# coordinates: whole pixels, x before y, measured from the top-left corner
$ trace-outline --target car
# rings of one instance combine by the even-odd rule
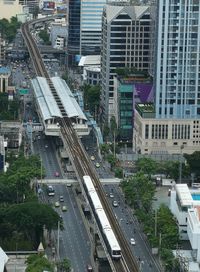
[[[87,271],[93,271],[93,269],[91,265],[89,263],[87,266]]]
[[[72,187],[72,184],[71,183],[67,183],[66,187],[67,186],[68,187]]]
[[[59,177],[61,175],[56,171],[54,174],[55,177]]]
[[[67,211],[67,207],[66,206],[62,206],[62,210],[63,212]]]
[[[135,239],[134,238],[130,238],[130,244],[132,245],[136,245]]]
[[[60,202],[64,202],[64,197],[62,196],[60,196],[59,199]]]
[[[118,207],[118,203],[115,199],[112,203],[113,207]]]
[[[94,165],[98,168],[100,167],[100,164],[98,162]]]
[[[109,194],[110,198],[114,198],[114,194],[112,193]]]
[[[95,157],[93,156],[91,156],[91,160],[94,161],[95,159]]]
[[[55,203],[55,207],[57,208],[60,207],[60,204],[57,200]]]
[[[46,143],[45,148],[48,148],[48,145]]]

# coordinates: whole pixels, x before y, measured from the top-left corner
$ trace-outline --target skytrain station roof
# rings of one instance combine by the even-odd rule
[[[36,78],[32,80],[32,83],[34,91],[34,95],[41,114],[43,120],[54,119],[52,118],[58,117],[62,118],[63,117],[60,109],[59,106],[56,101],[47,82],[46,78],[40,77],[36,77]],[[59,77],[52,77],[51,79],[52,83],[61,102],[69,118],[75,117],[80,119],[87,120],[79,105],[73,95],[70,89],[64,80]]]

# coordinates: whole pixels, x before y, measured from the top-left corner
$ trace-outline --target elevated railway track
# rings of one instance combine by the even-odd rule
[[[68,118],[61,101],[60,100],[56,93],[56,91],[52,85],[51,80],[42,60],[39,50],[33,38],[30,33],[29,28],[30,23],[22,24],[22,33],[35,69],[37,76],[44,77],[46,78],[50,88],[58,104],[63,115],[63,118],[58,120],[60,126],[61,132],[61,136],[69,154],[72,164],[75,170],[77,176],[82,183],[82,177],[86,175],[90,176],[101,200],[104,209],[106,213],[111,225],[120,245],[121,249],[122,256],[119,261],[113,261],[112,264],[113,271],[120,272],[135,272],[139,271],[138,264],[130,249],[129,245],[123,234],[123,233],[106,197],[105,193],[94,168],[77,135],[69,118]]]

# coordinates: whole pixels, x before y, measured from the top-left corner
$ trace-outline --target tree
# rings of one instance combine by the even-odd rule
[[[49,40],[49,35],[46,29],[44,29],[39,32],[39,36],[43,41],[46,45],[49,45],[50,41]]]
[[[43,231],[44,225],[47,230],[51,231],[53,229],[57,229],[57,222],[61,220],[57,212],[52,209],[49,205],[32,202],[26,202],[28,203],[23,203],[10,206],[7,210],[7,213],[5,214],[5,218],[11,225],[15,226],[16,231],[23,233],[26,239],[28,239],[33,242],[36,248],[37,248],[43,236]]]
[[[122,178],[123,178],[123,169],[121,168],[116,168],[115,171],[115,177]]]
[[[112,154],[109,154],[107,157],[107,161],[109,162],[111,166],[111,171],[115,165],[116,165],[117,161],[116,157]]]
[[[157,167],[157,162],[150,158],[141,158],[136,161],[136,166],[138,170],[143,172],[144,173],[149,175],[150,177],[153,174],[155,174]]]
[[[109,126],[106,124],[103,126],[103,136],[106,141],[108,137],[109,136],[110,130]]]
[[[17,32],[17,28],[18,30],[21,24],[22,23],[18,22],[17,17],[11,17],[10,22],[6,19],[4,18],[0,20],[0,32],[2,35],[2,37],[6,39],[10,42],[13,40]]]
[[[54,267],[52,263],[48,261],[48,259],[42,254],[37,254],[39,255],[33,254],[35,255],[31,255],[28,257],[26,262],[28,265],[25,271],[28,272],[38,272],[47,271],[52,272],[54,271]]]
[[[98,85],[93,86],[89,85],[85,85],[83,86],[84,100],[84,105],[87,110],[88,108],[90,112],[96,117],[97,113],[99,112],[100,100],[100,86]]]
[[[125,194],[125,197],[127,201],[130,205],[136,209],[142,209],[146,212],[151,210],[152,202],[153,197],[155,192],[155,188],[151,180],[147,177],[141,172],[139,172],[135,175],[123,180],[121,184],[123,190]]]
[[[64,259],[60,262],[57,263],[57,267],[59,272],[70,272],[71,270],[71,265],[69,260],[65,258],[66,259]]]
[[[200,176],[200,166],[199,168],[200,162],[200,153],[199,151],[195,151],[194,153],[190,155],[188,154],[184,154],[185,159],[186,158],[188,166],[189,165],[191,172],[195,174],[196,176]]]

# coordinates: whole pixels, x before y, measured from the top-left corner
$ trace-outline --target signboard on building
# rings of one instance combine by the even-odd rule
[[[28,93],[28,89],[19,89],[19,94],[22,95],[27,95]]]
[[[47,10],[51,11],[55,9],[55,2],[49,1],[44,1],[43,4],[43,10],[49,11]]]

